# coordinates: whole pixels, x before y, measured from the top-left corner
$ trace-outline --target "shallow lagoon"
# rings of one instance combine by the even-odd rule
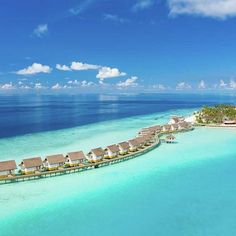
[[[0,235],[57,235],[61,236],[68,235],[191,235],[232,235],[236,234],[235,217],[236,199],[235,201],[236,187],[235,183],[236,175],[236,150],[235,146],[236,138],[236,129],[213,129],[199,128],[192,132],[177,134],[177,144],[164,144],[153,151],[135,159],[111,166],[81,173],[35,181],[0,186]],[[140,128],[153,124],[166,122],[171,114],[187,114],[193,110],[179,110],[104,122],[75,128],[51,132],[47,132],[1,140],[0,144],[3,160],[9,156],[16,157],[20,161],[21,157],[71,151],[79,149],[87,150],[92,147],[105,145],[132,137]],[[25,143],[30,145],[22,147]]]

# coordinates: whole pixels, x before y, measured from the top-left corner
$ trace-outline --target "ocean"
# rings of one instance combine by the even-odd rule
[[[176,135],[177,144],[163,144],[154,150],[138,158],[103,168],[65,176],[0,186],[0,236],[23,235],[27,236],[52,235],[62,236],[73,235],[158,235],[186,235],[190,236],[205,235],[235,235],[236,202],[235,198],[236,188],[234,183],[236,178],[236,151],[235,147],[236,137],[236,129],[197,128],[193,131]],[[224,102],[235,103],[236,97],[227,95],[151,94],[134,95],[20,95],[2,96],[0,101],[1,117],[1,137],[0,142],[1,160],[13,158],[19,163],[22,158],[36,156],[43,157],[48,154],[66,153],[70,151],[83,150],[87,152],[92,148],[120,142],[135,136],[140,128],[155,124],[165,124],[171,115],[188,115],[203,105],[211,105]]]

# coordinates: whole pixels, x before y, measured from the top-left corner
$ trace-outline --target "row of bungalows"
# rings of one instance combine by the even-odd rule
[[[156,126],[153,126],[146,128],[141,129],[139,133],[140,136],[147,135],[154,135],[160,133],[162,130],[162,126],[158,125],[154,125]]]
[[[88,160],[91,162],[96,162],[100,161],[104,158],[108,158],[109,159],[118,157],[120,155],[125,155],[129,153],[130,152],[134,152],[144,148],[144,147],[149,145],[153,142],[154,142],[151,135],[143,135],[127,141],[116,144],[110,145],[103,149],[101,147],[94,149],[91,150],[88,154]]]
[[[77,166],[84,163],[86,161],[86,157],[82,151],[77,151],[79,152],[71,152],[69,153],[65,156],[61,154],[54,155],[48,156],[43,160],[39,157],[35,157],[26,159],[23,159],[21,163],[19,164],[20,170],[22,174],[30,174],[39,172],[43,170],[43,169],[50,170],[55,170],[61,167],[69,166],[70,167]],[[9,160],[11,161],[1,161],[0,164],[0,177],[5,176],[14,175],[17,168],[16,162],[13,160]]]

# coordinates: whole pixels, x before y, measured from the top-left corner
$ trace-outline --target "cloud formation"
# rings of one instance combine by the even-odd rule
[[[48,25],[46,24],[41,24],[39,25],[34,29],[33,34],[38,37],[43,37],[48,31]]]
[[[124,76],[127,74],[124,72],[120,72],[119,69],[115,68],[107,67],[101,67],[100,69],[99,67],[98,75],[97,73],[96,78],[101,79],[99,80],[103,80],[107,78],[111,78]]]
[[[68,66],[64,65],[56,64],[56,69],[63,71],[71,71],[71,68]]]
[[[170,14],[173,15],[179,15],[183,14],[192,15],[201,15],[199,16],[218,18],[224,19],[228,17],[236,16],[236,0],[167,0],[170,10]]]
[[[189,83],[183,82],[181,82],[177,84],[176,89],[177,90],[188,90],[192,88],[191,85],[187,84]]]
[[[137,0],[135,4],[133,5],[132,10],[135,11],[141,11],[147,9],[148,9],[154,5],[155,3],[155,1],[153,0]]]
[[[104,14],[103,19],[109,21],[122,24],[130,22],[129,21],[129,20],[125,18],[119,17],[118,15],[110,14]]]
[[[50,66],[40,64],[38,63],[34,63],[30,66],[28,66],[28,67],[17,71],[16,74],[21,75],[32,75],[40,73],[51,73],[52,69],[52,68],[48,67]]]
[[[201,89],[206,89],[206,84],[204,80],[201,80],[199,83],[198,88]]]
[[[85,1],[81,1],[81,3],[75,7],[69,9],[69,13],[72,15],[76,16],[79,15],[89,8],[95,1],[96,0],[83,0]]]
[[[124,81],[119,81],[121,82],[117,83],[117,87],[120,88],[134,87],[138,85],[136,82],[138,79],[138,77],[137,76],[133,76],[129,78]]]
[[[71,67],[70,65],[70,69],[75,70],[96,70],[100,68],[100,66],[91,64],[88,64],[80,62],[72,62]]]

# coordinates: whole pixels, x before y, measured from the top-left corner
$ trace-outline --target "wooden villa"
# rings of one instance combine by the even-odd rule
[[[47,170],[51,170],[58,169],[59,167],[63,167],[65,163],[65,158],[62,154],[59,154],[55,155],[47,156],[43,162],[45,168],[49,169]]]
[[[166,143],[173,143],[175,141],[175,137],[171,134],[167,136],[166,137],[165,139]]]
[[[42,159],[39,157],[35,157],[33,158],[23,159],[21,163],[19,165],[21,169],[21,171],[23,174],[27,174],[34,173],[36,171],[40,171],[40,170],[43,165]]]
[[[10,160],[8,161],[1,161],[0,164],[0,177],[5,177],[9,175],[13,175],[15,171],[17,168],[17,166],[15,160]]]
[[[119,146],[115,144],[111,145],[110,145],[106,147],[105,152],[105,157],[109,158],[113,158],[118,156],[120,152]]]
[[[177,131],[179,129],[179,125],[176,123],[172,124],[171,125],[171,131]]]
[[[129,151],[129,149],[130,147],[128,142],[122,142],[118,144],[119,149],[119,153],[122,155],[124,155],[128,153]]]
[[[165,132],[170,132],[171,130],[171,125],[163,125],[162,127],[162,131]]]
[[[105,155],[105,151],[100,147],[99,148],[93,149],[88,153],[88,157],[91,162],[95,162],[99,161],[103,159]]]
[[[184,121],[184,117],[174,116],[172,116],[170,120],[169,124],[177,124]]]
[[[129,150],[132,152],[137,151],[139,146],[140,146],[140,145],[136,139],[132,139],[128,141],[129,146]]]
[[[75,152],[70,152],[66,155],[66,159],[65,164],[67,164],[72,167],[75,166],[77,166],[84,163],[86,161],[86,157],[83,152],[84,151],[79,151]]]

